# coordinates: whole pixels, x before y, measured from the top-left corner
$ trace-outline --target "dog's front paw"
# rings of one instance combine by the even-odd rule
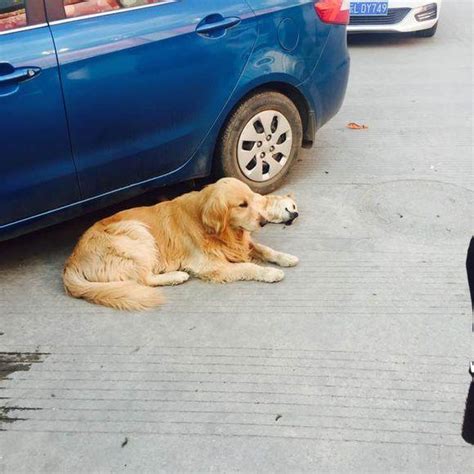
[[[282,270],[274,268],[265,268],[264,271],[261,281],[262,281],[270,283],[277,282],[281,281],[284,277],[284,273]]]
[[[286,267],[292,267],[296,266],[299,262],[299,261],[298,257],[288,254],[283,253],[279,255],[277,263],[281,266]]]

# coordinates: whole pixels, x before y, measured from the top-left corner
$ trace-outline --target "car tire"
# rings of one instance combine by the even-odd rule
[[[215,155],[215,172],[220,177],[234,177],[246,183],[254,191],[263,194],[271,192],[278,188],[281,184],[298,154],[302,141],[302,121],[298,110],[294,103],[286,96],[277,92],[261,92],[252,96],[239,105],[229,118],[220,136]]]
[[[417,37],[426,38],[433,37],[437,31],[438,23],[437,21],[432,27],[428,29],[422,30],[415,32],[415,36]]]

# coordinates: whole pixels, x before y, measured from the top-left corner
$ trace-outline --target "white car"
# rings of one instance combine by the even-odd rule
[[[413,33],[417,36],[424,37],[430,37],[434,35],[437,28],[441,5],[441,0],[434,1],[424,0],[350,0],[350,22],[347,29],[349,33],[367,33],[374,32],[381,33],[386,32]]]

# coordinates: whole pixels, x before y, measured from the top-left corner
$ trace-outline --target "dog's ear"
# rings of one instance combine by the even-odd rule
[[[223,197],[218,195],[214,192],[212,193],[204,204],[202,210],[202,221],[209,233],[219,235],[223,233],[227,226],[228,222],[228,213],[229,209],[227,203]]]

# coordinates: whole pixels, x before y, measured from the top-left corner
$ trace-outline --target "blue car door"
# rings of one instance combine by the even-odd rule
[[[176,1],[132,0],[47,0],[49,18],[59,60],[66,107],[69,120],[72,146],[84,197],[90,197],[173,172],[190,159],[214,123],[240,78],[257,36],[257,29],[253,14],[245,0],[182,0]]]
[[[21,0],[0,0],[0,131],[1,135],[0,152],[0,227],[70,204],[80,199],[77,177],[71,152],[54,44],[46,21],[42,2],[29,0],[28,4]]]

